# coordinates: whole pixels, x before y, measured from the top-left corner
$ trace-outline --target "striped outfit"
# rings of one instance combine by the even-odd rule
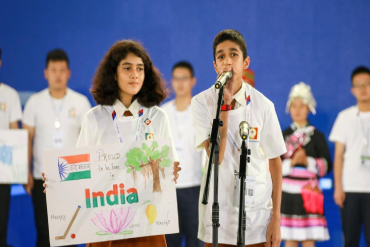
[[[332,166],[329,150],[324,135],[308,123],[304,127],[300,128],[293,124],[282,132],[287,145],[287,154],[282,157],[283,163],[283,173],[281,215],[281,232],[283,240],[303,241],[307,240],[324,241],[330,239],[327,227],[327,222],[324,214],[323,203],[324,198],[318,184],[318,178],[324,176],[331,170]],[[297,136],[301,137],[301,144],[306,153],[307,157],[308,165],[298,164],[292,167],[289,155],[289,151],[294,150],[293,146]]]

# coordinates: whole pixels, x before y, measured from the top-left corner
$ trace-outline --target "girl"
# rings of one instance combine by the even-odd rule
[[[290,127],[283,131],[283,135],[286,142],[287,152],[283,157],[283,176],[281,214],[281,233],[286,247],[297,247],[300,241],[303,247],[311,247],[315,246],[315,241],[323,241],[329,239],[329,235],[323,209],[323,195],[318,185],[318,178],[323,176],[332,169],[332,165],[328,147],[324,135],[308,122],[307,117],[311,110],[314,115],[316,103],[309,86],[302,82],[293,87],[290,93],[287,105],[287,110],[289,110],[293,123]]]
[[[102,60],[94,77],[91,92],[98,105],[89,111],[85,116],[78,142],[77,147],[101,145],[131,141],[167,138],[172,138],[167,114],[157,106],[166,98],[166,89],[162,79],[158,70],[154,67],[150,58],[144,49],[139,43],[129,40],[123,40],[113,45]],[[167,247],[164,235],[153,236],[114,241],[87,244],[87,247],[114,247],[118,246],[133,247]],[[178,176],[177,172],[181,170],[178,162],[175,162],[174,170],[175,182]],[[178,160],[175,150],[173,148],[174,160]],[[114,111],[116,116],[115,120],[111,117]]]

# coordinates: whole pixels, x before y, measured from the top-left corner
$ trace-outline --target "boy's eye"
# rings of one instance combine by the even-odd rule
[[[233,58],[234,56],[238,56],[237,55],[236,53],[232,53]]]
[[[128,67],[124,67],[123,69],[126,70],[130,70],[132,68]]]
[[[220,59],[221,59],[225,56],[221,55],[217,58]]]

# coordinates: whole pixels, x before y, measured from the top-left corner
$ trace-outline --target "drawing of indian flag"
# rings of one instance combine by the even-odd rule
[[[59,174],[61,181],[68,181],[86,179],[91,178],[90,161],[90,154],[80,154],[82,155],[78,155],[59,157],[58,160],[58,164]]]

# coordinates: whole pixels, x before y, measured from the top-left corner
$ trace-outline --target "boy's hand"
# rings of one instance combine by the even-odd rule
[[[281,242],[280,222],[280,218],[277,218],[273,216],[267,228],[266,241],[265,247],[279,247]]]

